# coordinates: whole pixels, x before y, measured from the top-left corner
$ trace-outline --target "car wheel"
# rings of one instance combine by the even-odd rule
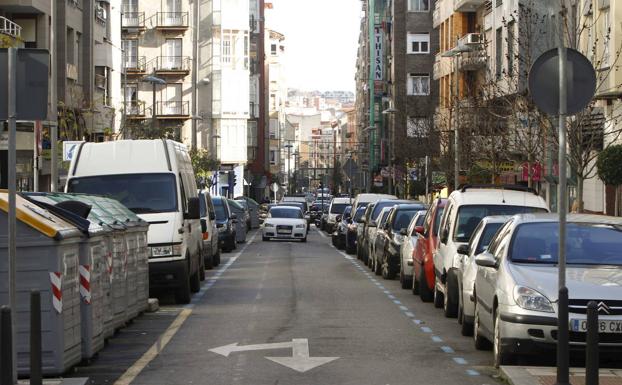
[[[193,293],[199,292],[200,288],[200,272],[201,268],[199,267],[198,267],[196,272],[190,276],[190,288]]]
[[[418,295],[420,291],[419,285],[420,285],[419,281],[416,277],[414,268],[413,267],[413,271],[412,286],[412,291],[413,295]]]
[[[263,242],[268,241],[271,239],[265,236],[262,236],[262,241],[265,241]]]
[[[494,323],[493,348],[494,366],[497,368],[501,366],[510,364],[511,356],[507,350],[501,343],[500,320],[500,313],[496,308],[495,313]]]
[[[202,282],[204,281],[206,277],[205,270],[206,270],[205,263],[205,259],[203,255],[201,255],[200,259],[199,275],[201,283]]]
[[[221,256],[221,251],[219,247],[217,248],[217,252],[215,256],[214,255],[212,259],[213,261],[213,266],[215,267],[219,265],[220,264]]]
[[[462,290],[460,290],[459,298],[461,299],[459,308],[458,315],[459,322],[461,326],[461,335],[466,336],[471,336],[473,333],[473,323],[466,320],[465,313],[464,315],[464,311],[463,300],[464,302]]]
[[[432,302],[434,297],[433,291],[429,288],[426,275],[422,264],[418,280],[419,284],[419,293],[420,297],[423,302]]]
[[[479,306],[476,300],[475,306],[473,332],[474,345],[477,350],[485,350],[489,349],[490,344],[480,333],[480,327]]]
[[[438,278],[436,278],[436,282],[435,282],[433,299],[434,305],[437,308],[443,308],[444,304],[444,295],[438,288],[438,284],[440,283]]]
[[[455,318],[458,312],[457,293],[457,279],[454,272],[450,271],[448,274],[446,284],[446,291],[443,299],[443,308],[445,317],[450,318]]]
[[[187,265],[185,265],[181,276],[181,281],[180,286],[176,289],[175,294],[175,299],[178,304],[187,304],[191,301],[190,284],[190,279]]]
[[[204,266],[206,270],[209,270],[213,269],[215,256],[210,254],[209,258],[205,256],[204,257]]]
[[[305,235],[305,237],[301,239],[302,244],[303,243],[306,243],[307,242],[307,238]]]
[[[384,279],[391,280],[395,279],[396,273],[394,268],[391,264],[389,258],[387,257],[387,253],[386,250],[383,254],[382,263],[382,275]]]

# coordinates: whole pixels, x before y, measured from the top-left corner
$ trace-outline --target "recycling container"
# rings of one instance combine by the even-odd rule
[[[81,317],[78,268],[79,262],[80,244],[84,235],[78,228],[47,210],[17,195],[16,201],[17,215],[16,296],[16,336],[17,364],[18,376],[29,376],[30,304],[29,298],[31,290],[38,290],[41,294],[42,349],[42,370],[45,375],[58,375],[64,373],[81,360]],[[8,195],[6,190],[0,190],[0,304],[9,304],[8,269]]]
[[[79,288],[81,299],[82,359],[89,359],[103,348],[105,339],[104,326],[105,319],[111,315],[110,303],[107,299],[110,289],[107,265],[109,235],[112,229],[103,223],[96,210],[94,210],[91,204],[81,201],[91,207],[87,217],[88,227],[84,229],[85,233],[80,244],[79,263]],[[55,193],[25,193],[26,197],[41,204],[46,204],[54,206],[63,202],[77,201],[71,194]],[[57,207],[48,209],[53,210],[54,214],[70,222],[72,221],[72,213]]]

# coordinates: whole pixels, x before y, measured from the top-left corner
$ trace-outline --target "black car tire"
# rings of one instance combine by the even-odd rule
[[[453,318],[457,317],[459,304],[458,303],[458,287],[457,278],[454,272],[450,271],[448,274],[446,283],[445,288],[446,288],[446,292],[443,299],[443,308],[445,317],[449,318]]]
[[[262,236],[262,241],[266,242],[264,241],[270,241],[270,238],[268,237]]]
[[[434,290],[433,301],[435,307],[438,308],[443,308],[444,304],[444,294],[439,290],[438,289],[435,282]]]
[[[206,270],[210,270],[213,269],[214,265],[214,260],[215,256],[214,255],[210,255],[209,258],[206,256],[204,256],[204,267]]]
[[[220,264],[221,256],[221,252],[220,247],[217,247],[217,253],[212,258],[212,262],[214,268]]]
[[[305,235],[305,237],[301,239],[302,244],[303,243],[306,243],[307,242],[307,238]]]
[[[176,289],[175,294],[175,299],[177,304],[186,304],[190,303],[191,298],[190,285],[190,279],[187,265],[185,265],[181,274],[182,278],[180,286]]]
[[[477,350],[486,350],[490,349],[490,342],[484,337],[480,333],[479,322],[480,324],[479,317],[479,306],[476,301],[475,305],[474,322],[473,333],[474,345]]]
[[[434,298],[433,290],[430,290],[428,284],[424,268],[422,264],[418,280],[419,292],[420,297],[423,302],[432,302]]]
[[[201,255],[200,258],[199,274],[200,282],[206,281],[205,280],[206,276],[205,271],[205,259],[203,255]]]
[[[412,287],[412,283],[413,279],[406,279],[405,276],[403,266],[401,266],[400,269],[400,280],[401,288],[406,290]]]
[[[190,276],[190,289],[192,293],[197,293],[200,289],[200,272],[201,268],[200,265],[197,269],[197,271]]]
[[[420,291],[420,287],[419,286],[420,284],[418,279],[416,279],[415,272],[414,268],[413,271],[413,278],[411,283],[412,285],[412,294],[414,295],[418,295]]]
[[[383,254],[382,264],[381,269],[382,267],[382,276],[384,279],[391,280],[395,279],[396,275],[395,267],[391,265],[390,259],[387,255],[387,251],[386,250]]]

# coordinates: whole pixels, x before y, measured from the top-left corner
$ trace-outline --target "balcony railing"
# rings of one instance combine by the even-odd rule
[[[156,72],[162,72],[189,73],[191,66],[190,61],[190,57],[186,56],[160,56],[156,58],[155,63],[153,63]]]
[[[144,56],[140,56],[130,55],[125,58],[124,62],[124,66],[125,70],[129,73],[145,73],[146,69],[146,60]]]
[[[145,117],[145,105],[142,101],[138,101],[135,100],[131,101],[127,101],[125,104],[125,115],[131,118],[134,117]]]
[[[122,20],[122,28],[130,28],[145,29],[145,12],[124,12]]]
[[[486,51],[481,47],[476,47],[473,51],[463,52],[458,58],[458,69],[461,71],[476,71],[485,68],[487,65],[487,59]]]
[[[95,11],[95,17],[98,22],[105,25],[107,21],[107,12],[105,8],[99,5],[97,5]]]
[[[21,38],[21,33],[22,27],[16,23],[4,17],[0,16],[0,33],[6,35],[10,36],[14,38]]]
[[[188,23],[188,12],[157,12],[157,29],[187,29],[189,24]]]
[[[157,102],[156,113],[158,117],[189,117],[189,101],[161,101]]]

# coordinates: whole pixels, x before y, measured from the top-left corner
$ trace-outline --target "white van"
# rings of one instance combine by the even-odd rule
[[[327,224],[326,224],[328,232],[331,233],[335,230],[337,221],[337,216],[343,214],[346,207],[352,204],[352,199],[348,197],[338,197],[331,200],[328,212]]]
[[[77,150],[70,167],[65,192],[85,193],[107,196],[118,200],[150,224],[148,232],[148,243],[150,248],[149,269],[150,290],[157,289],[173,290],[178,303],[190,303],[191,292],[198,292],[200,288],[201,271],[204,267],[202,255],[202,236],[200,218],[200,207],[194,173],[186,145],[169,140],[123,140],[103,143],[83,143]]]

